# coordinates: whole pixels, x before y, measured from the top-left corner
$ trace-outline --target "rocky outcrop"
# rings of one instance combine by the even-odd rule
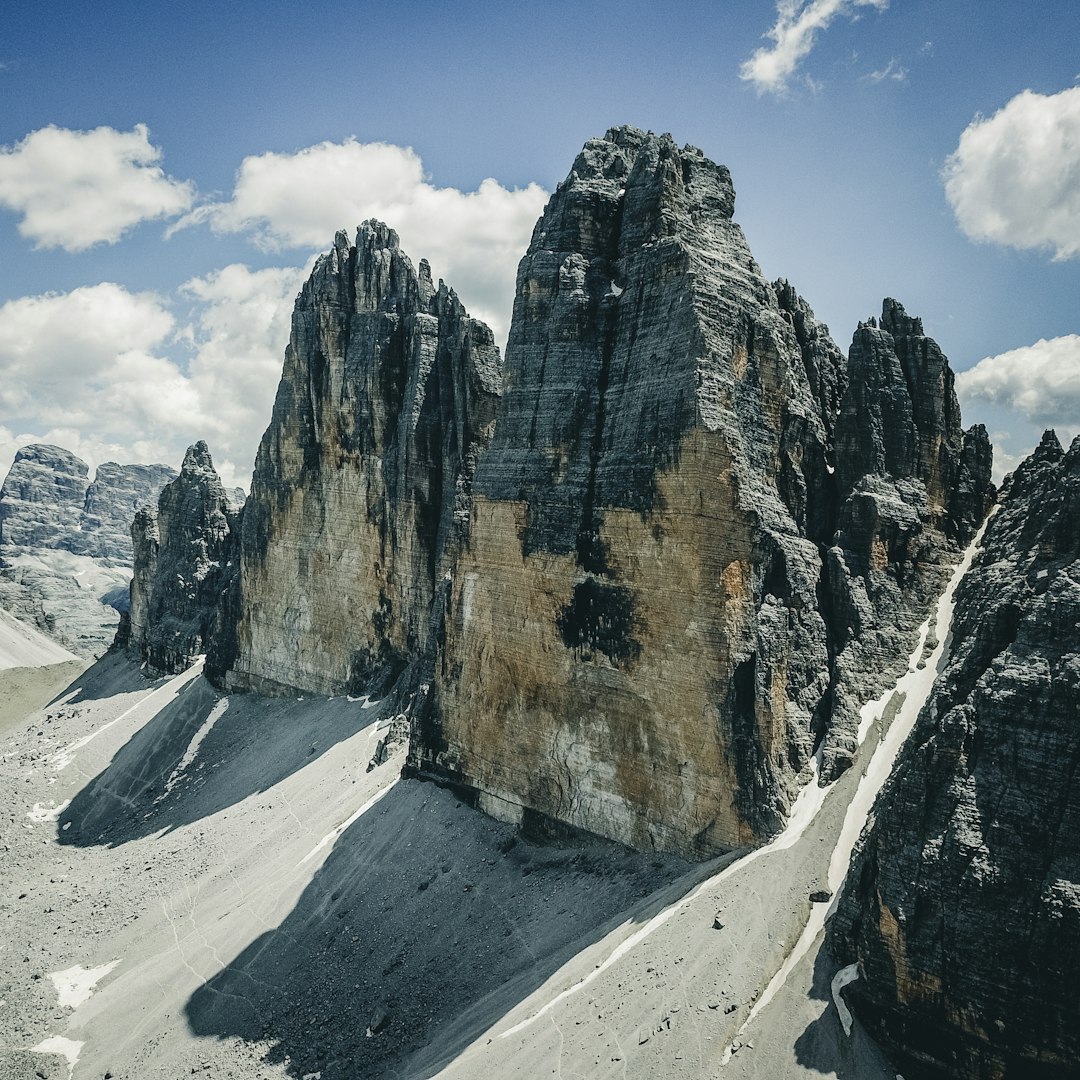
[[[856,1014],[905,1061],[904,1074],[961,1078],[1074,1076],[1080,1056],[1080,1005],[1074,979],[1080,956],[1080,527],[1080,440],[1066,454],[1049,431],[1034,454],[1009,478],[974,565],[958,587],[950,656],[861,841],[831,933],[832,948],[847,962],[857,962],[861,978],[846,991]]]
[[[137,512],[130,530],[135,559],[131,588],[129,621],[121,634],[123,642],[154,671],[162,674],[182,671],[207,649],[213,630],[221,596],[226,593],[238,567],[238,516],[216,472],[206,443],[201,441],[188,449],[179,476],[161,490],[156,512],[144,507]]]
[[[838,506],[834,537],[825,555],[825,600],[834,652],[834,674],[822,775],[830,780],[850,764],[855,749],[859,707],[893,682],[905,666],[911,639],[950,574],[959,549],[967,546],[996,496],[991,481],[992,450],[984,427],[962,430],[952,371],[938,345],[924,334],[921,320],[907,315],[897,300],[885,299],[880,323],[872,319],[857,328],[848,356],[847,381],[836,424],[836,473]]]
[[[882,327],[861,328],[847,363],[790,285],[765,282],[733,217],[734,194],[728,170],[666,137],[622,127],[588,143],[547,207],[519,269],[505,392],[492,445],[477,466],[468,545],[454,572],[432,711],[415,728],[409,768],[471,788],[484,809],[514,820],[548,818],[628,843],[698,856],[764,839],[777,830],[822,736],[827,775],[849,763],[859,703],[903,665],[910,640],[971,522],[953,516],[964,440],[945,358],[900,307],[887,300]],[[894,427],[907,439],[898,453],[884,446]],[[989,490],[989,476],[972,479],[975,503]],[[968,470],[981,464],[974,434]]]
[[[425,260],[416,269],[400,249],[396,232],[379,223],[367,221],[357,232],[355,246],[340,232],[330,253],[319,260],[297,301],[272,420],[261,442],[241,534],[241,574],[222,600],[223,632],[210,651],[208,671],[227,686],[272,690],[284,687],[331,693],[388,684],[410,663],[431,656],[431,613],[468,521],[469,494],[476,457],[490,434],[501,382],[501,360],[488,327],[469,317],[454,292],[441,282],[435,287]]]
[[[131,517],[137,506],[151,503],[175,471],[163,465],[119,465],[109,462],[99,465],[94,482],[88,482],[88,466],[67,450],[39,443],[20,448],[0,492],[0,604],[84,656],[103,653],[115,631],[119,612],[126,609],[132,557],[129,533]]]

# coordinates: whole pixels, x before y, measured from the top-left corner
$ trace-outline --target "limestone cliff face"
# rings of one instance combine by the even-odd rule
[[[825,546],[856,532],[837,533],[859,478],[839,463],[863,459],[863,443],[876,437],[864,405],[892,417],[891,369],[865,385],[857,348],[848,363],[788,284],[765,282],[733,217],[734,193],[727,170],[669,139],[622,127],[588,144],[550,202],[519,269],[506,384],[494,440],[477,468],[469,543],[455,570],[437,686],[437,708],[415,731],[410,766],[476,788],[481,806],[514,819],[536,813],[631,844],[699,855],[763,839],[779,827],[819,736],[830,732],[842,678],[855,698],[875,681],[862,655],[838,668],[837,613],[819,598]],[[895,382],[909,418],[903,455],[870,459],[863,468],[890,494],[901,481],[926,503],[956,486],[936,463],[933,430],[953,438],[952,399],[937,406],[945,374],[921,383]],[[827,744],[833,766],[841,768],[853,727],[848,716]],[[899,581],[894,603],[925,615],[925,604]],[[869,568],[842,568],[843,588]],[[875,568],[896,577],[897,565],[888,554]],[[878,523],[868,522],[858,539],[878,538]],[[898,332],[903,310],[886,306]],[[951,463],[958,449],[950,443],[939,455]],[[914,435],[927,430],[926,454]]]
[[[831,935],[833,948],[848,962],[858,961],[861,978],[847,991],[858,1016],[920,1075],[964,1078],[1074,1076],[1080,1056],[1080,999],[1075,992],[1080,940],[1080,634],[1080,440],[1065,454],[1051,432],[1007,482],[999,509],[988,525],[982,552],[958,588],[951,654],[861,841]]]
[[[924,334],[921,319],[909,316],[896,300],[885,299],[881,319],[859,324],[849,351],[846,386],[835,427],[837,500],[835,531],[825,555],[825,588],[821,594],[829,618],[835,670],[822,773],[831,778],[850,763],[855,747],[859,707],[894,681],[906,663],[912,636],[942,588],[960,549],[967,545],[984,518],[996,494],[990,480],[992,453],[985,427],[962,429],[952,370],[938,345]]]
[[[370,221],[358,229],[355,246],[340,232],[330,253],[320,259],[297,300],[273,417],[260,445],[241,535],[241,574],[223,600],[223,633],[212,649],[208,669],[230,687],[287,688],[331,692],[389,682],[412,660],[429,655],[432,604],[468,521],[468,497],[477,453],[489,437],[500,387],[502,362],[488,327],[470,318],[454,293],[441,283],[434,287],[426,261],[416,270],[400,248],[395,231]]]
[[[179,476],[160,492],[156,513],[148,508],[139,510],[130,529],[135,558],[126,644],[157,673],[181,672],[208,648],[220,600],[238,567],[238,516],[216,472],[206,443],[201,441],[188,449]]]
[[[19,449],[0,493],[0,604],[83,655],[98,655],[108,647],[116,627],[119,612],[126,609],[133,554],[129,534],[131,517],[137,507],[154,502],[162,486],[177,474],[164,465],[118,465],[109,461],[100,465],[93,483],[88,481],[88,466],[68,450],[44,444],[33,444]]]

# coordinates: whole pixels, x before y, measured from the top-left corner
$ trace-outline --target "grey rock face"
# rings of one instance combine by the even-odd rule
[[[920,1075],[966,1078],[1072,1076],[1080,1059],[1080,1003],[1075,986],[1080,944],[1080,664],[1080,441],[1065,453],[1049,431],[1038,449],[1007,481],[999,509],[988,525],[982,552],[958,588],[950,657],[863,835],[831,934],[832,949],[847,961],[858,961],[861,977],[847,992],[858,1016]]]
[[[45,444],[33,444],[19,449],[0,491],[0,547],[8,549],[31,548],[60,548],[78,530],[88,485],[88,466],[68,450]]]
[[[223,600],[223,630],[207,668],[230,687],[290,687],[331,693],[390,680],[411,662],[429,655],[432,604],[468,521],[468,498],[477,454],[489,436],[500,389],[501,360],[488,327],[470,318],[451,289],[433,284],[426,261],[416,270],[400,249],[395,231],[370,221],[358,229],[355,246],[340,232],[330,253],[319,260],[298,299],[273,415],[258,452],[251,494],[243,514],[241,576]]]
[[[20,449],[0,492],[0,604],[83,655],[98,655],[108,647],[116,628],[119,611],[126,609],[132,558],[129,534],[131,516],[136,506],[154,502],[162,485],[176,474],[165,466],[101,464],[93,483],[88,482],[88,466],[68,451],[38,443]]]
[[[132,564],[130,524],[135,512],[142,507],[154,505],[160,492],[177,474],[173,468],[163,465],[120,465],[107,461],[98,467],[94,480],[86,490],[79,531],[63,545],[77,554],[85,554],[100,559],[114,560],[126,567]]]
[[[261,445],[241,531],[240,571],[223,585],[206,671],[226,688],[383,691],[408,669],[416,702],[408,769],[469,788],[483,809],[517,821],[549,819],[625,842],[697,856],[765,839],[779,828],[819,744],[827,779],[851,763],[860,706],[895,678],[953,561],[993,500],[985,431],[962,432],[947,360],[895,300],[858,332],[846,360],[790,284],[765,282],[733,217],[734,193],[728,171],[667,137],[621,127],[587,144],[540,219],[519,270],[505,386],[490,335],[421,264],[416,272],[388,227],[370,222],[320,260],[298,299],[273,417]],[[136,531],[149,560],[157,543],[148,519]]]
[[[855,748],[859,706],[890,685],[904,669],[914,633],[942,588],[960,549],[967,546],[996,496],[990,479],[992,452],[984,427],[962,430],[952,371],[936,342],[924,335],[921,320],[907,315],[897,300],[885,299],[880,324],[873,319],[857,328],[849,352],[846,388],[837,418],[835,451],[838,509],[833,540],[825,556],[826,603],[835,655],[830,725],[825,739],[823,775],[829,780],[849,764]]]
[[[439,711],[414,730],[410,767],[476,789],[482,807],[517,820],[536,813],[631,844],[697,855],[764,839],[780,826],[818,737],[825,736],[827,775],[849,764],[859,703],[895,669],[956,551],[947,524],[963,439],[946,359],[896,303],[887,300],[883,328],[861,328],[847,363],[790,285],[764,281],[733,218],[734,194],[727,170],[666,137],[622,127],[588,143],[547,207],[519,269],[506,387],[493,442],[477,467],[469,544],[454,573],[437,684]]]
[[[136,560],[131,587],[130,619],[122,640],[155,672],[172,673],[184,670],[208,647],[220,599],[238,568],[238,517],[214,468],[206,443],[201,441],[188,449],[179,476],[161,490],[156,514],[148,508],[139,509],[130,530]]]

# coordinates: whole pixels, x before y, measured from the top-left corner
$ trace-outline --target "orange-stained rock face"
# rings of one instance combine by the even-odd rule
[[[251,495],[243,517],[240,578],[234,594],[227,598],[226,632],[209,667],[229,688],[298,689],[328,693],[388,684],[417,657],[426,654],[435,587],[453,560],[467,516],[468,492],[476,454],[490,434],[501,379],[501,361],[487,326],[469,318],[453,291],[433,285],[426,262],[416,272],[391,229],[372,221],[359,228],[354,246],[340,233],[331,252],[320,260],[297,302],[274,413],[259,450]]]

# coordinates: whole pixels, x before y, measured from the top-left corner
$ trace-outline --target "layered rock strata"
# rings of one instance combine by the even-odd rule
[[[857,328],[849,351],[846,388],[836,421],[834,537],[825,550],[822,601],[830,625],[834,670],[822,773],[827,780],[849,765],[855,749],[859,707],[889,685],[904,669],[912,636],[943,587],[958,554],[978,529],[996,495],[991,481],[992,449],[984,426],[962,430],[952,371],[936,342],[926,336],[920,319],[909,316],[895,299],[885,299],[880,321],[872,319]]]
[[[1080,1056],[1080,1003],[1074,981],[1080,958],[1080,538],[1080,439],[1065,453],[1051,432],[1007,482],[999,509],[988,525],[980,554],[958,588],[950,656],[863,837],[831,933],[832,947],[847,962],[857,962],[860,977],[846,992],[857,1016],[905,1060],[904,1074],[962,1078],[1074,1076]]]
[[[632,844],[700,855],[762,840],[778,829],[819,739],[825,737],[827,773],[850,762],[859,702],[903,662],[901,646],[923,617],[939,576],[922,574],[931,551],[944,569],[971,523],[950,517],[964,440],[945,359],[898,306],[887,302],[883,329],[865,327],[889,353],[864,355],[858,334],[848,364],[789,284],[765,282],[733,217],[734,193],[727,170],[664,137],[622,127],[588,143],[541,218],[519,270],[506,387],[493,443],[477,468],[469,543],[455,574],[437,683],[438,709],[415,731],[410,767],[475,789],[484,808],[519,821],[536,814]],[[915,449],[900,458],[866,457],[875,417],[890,419],[900,403]],[[849,640],[876,633],[876,646],[843,658]],[[864,367],[886,368],[867,382]]]
[[[357,232],[355,246],[340,232],[330,253],[319,260],[297,301],[273,416],[260,446],[241,533],[241,574],[222,603],[227,630],[211,651],[208,669],[227,686],[272,690],[283,687],[331,693],[389,684],[409,663],[431,655],[430,624],[436,597],[468,523],[469,494],[476,457],[490,435],[501,383],[501,359],[488,327],[469,317],[453,290],[433,283],[426,260],[416,270],[400,248],[396,232],[379,223],[367,221]]]
[[[179,476],[163,488],[155,511],[147,507],[137,511],[130,531],[135,557],[135,569],[131,584],[129,618],[120,631],[120,639],[156,673],[181,672],[209,647],[222,594],[226,593],[238,568],[239,541],[238,515],[216,472],[206,443],[201,441],[188,449]]]
[[[116,628],[119,611],[126,609],[133,554],[129,534],[131,518],[137,507],[155,502],[162,486],[177,474],[165,465],[118,465],[109,461],[99,466],[93,483],[88,480],[88,466],[68,450],[42,443],[20,448],[0,492],[0,604],[82,655],[98,655],[108,647]]]

